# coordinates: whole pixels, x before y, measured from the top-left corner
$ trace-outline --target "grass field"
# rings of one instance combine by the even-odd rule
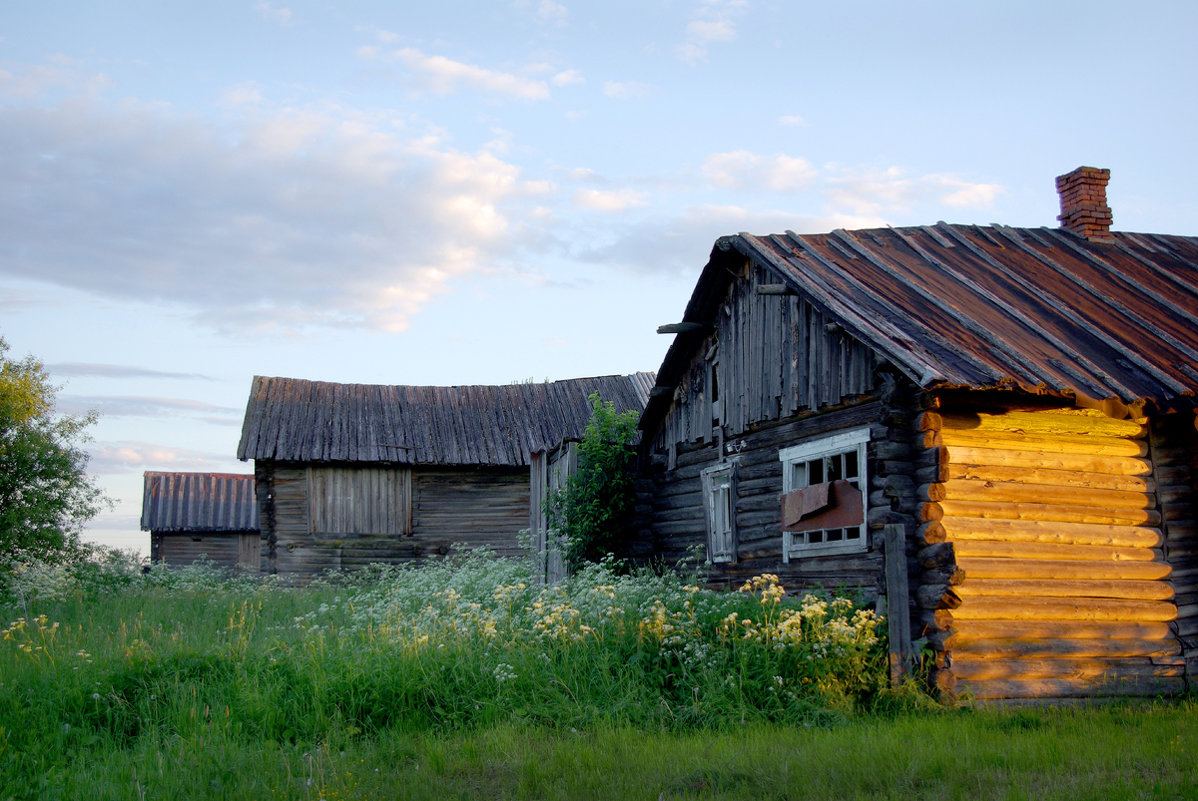
[[[616,798],[1198,798],[1198,724],[1188,699],[1084,709],[1002,711],[941,709],[914,690],[886,691],[877,619],[845,599],[790,598],[767,576],[738,593],[709,593],[684,577],[625,576],[601,565],[554,589],[533,586],[523,565],[473,555],[415,570],[384,570],[300,588],[226,578],[206,569],[139,574],[117,560],[72,571],[36,567],[14,576],[7,587],[0,647],[0,797],[101,799]]]

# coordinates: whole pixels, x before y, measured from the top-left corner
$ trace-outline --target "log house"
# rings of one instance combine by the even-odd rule
[[[1179,692],[1198,671],[1198,433],[1194,421],[1198,386],[1198,237],[1111,232],[1105,193],[1108,171],[1084,167],[1059,179],[1062,229],[946,224],[817,234],[737,235],[718,239],[678,325],[641,420],[642,439],[636,538],[663,562],[674,562],[696,547],[707,555],[710,585],[735,587],[753,574],[776,573],[791,592],[847,589],[889,611],[892,664],[897,677],[923,642],[935,650],[935,683],[949,698],[1034,699]]]
[[[595,392],[621,410],[642,409],[653,377],[652,373],[494,386],[429,387],[338,384],[286,378],[254,377],[237,457],[253,461],[264,547],[263,570],[300,580],[330,569],[352,569],[372,563],[399,563],[450,552],[456,544],[489,548],[504,556],[524,555],[519,536],[530,523],[530,454],[565,439],[581,437],[591,414],[588,396]]]

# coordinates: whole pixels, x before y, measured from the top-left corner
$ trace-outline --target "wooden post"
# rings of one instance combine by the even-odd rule
[[[884,551],[886,583],[890,678],[892,684],[897,684],[908,674],[913,657],[913,649],[911,637],[906,549],[906,527],[900,524],[889,524],[884,527]]]

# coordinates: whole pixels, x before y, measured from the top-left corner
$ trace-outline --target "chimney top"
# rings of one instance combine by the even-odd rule
[[[1106,188],[1110,175],[1110,170],[1083,166],[1056,178],[1056,184],[1060,199],[1061,213],[1058,217],[1063,227],[1091,241],[1106,242],[1114,241],[1110,233],[1112,214],[1106,200]]]

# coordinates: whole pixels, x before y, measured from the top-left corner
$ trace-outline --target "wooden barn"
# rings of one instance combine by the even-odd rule
[[[265,548],[265,570],[302,578],[327,569],[355,568],[374,562],[395,563],[448,552],[455,543],[489,547],[504,556],[522,553],[518,535],[530,524],[530,453],[582,434],[590,417],[589,394],[596,393],[622,410],[643,408],[654,374],[637,374],[494,386],[431,387],[339,384],[284,378],[254,377],[237,457],[253,460]]]
[[[204,557],[221,567],[250,572],[260,571],[261,542],[253,475],[181,472],[148,472],[144,476],[144,487],[141,529],[151,533],[151,561],[172,566],[184,566]]]
[[[712,584],[735,586],[753,574],[776,573],[793,592],[815,587],[854,590],[888,608],[896,669],[924,637],[937,653],[936,683],[948,693],[976,699],[1068,697],[1181,691],[1198,666],[1198,507],[1195,500],[1198,368],[1198,237],[1110,232],[1106,170],[1081,168],[1059,179],[1061,229],[947,224],[805,235],[731,236],[717,241],[680,322],[660,329],[675,335],[643,415],[638,537],[668,562],[695,546],[706,548]]]

